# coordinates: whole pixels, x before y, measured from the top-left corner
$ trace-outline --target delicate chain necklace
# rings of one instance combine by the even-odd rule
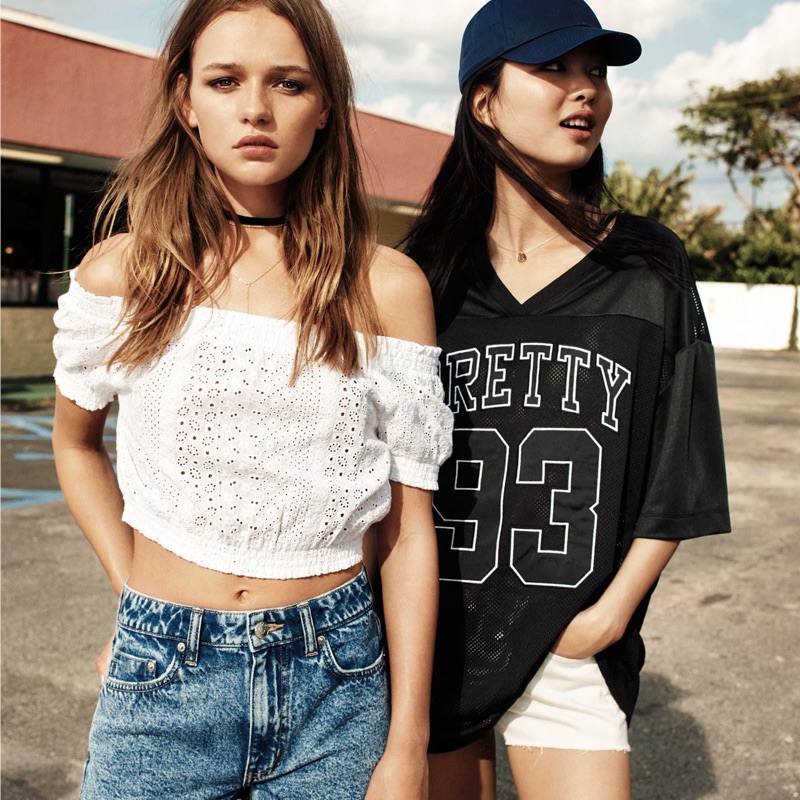
[[[250,288],[253,285],[264,277],[283,261],[281,256],[277,261],[254,279],[248,282],[239,277],[231,267],[230,271],[230,275],[240,283],[246,287],[246,313],[250,314]]]
[[[521,263],[526,261],[529,253],[531,253],[554,239],[561,234],[555,233],[550,237],[539,243],[526,251],[522,251],[515,249],[502,246],[497,241],[492,238],[493,243],[499,248],[516,254],[516,260]]]

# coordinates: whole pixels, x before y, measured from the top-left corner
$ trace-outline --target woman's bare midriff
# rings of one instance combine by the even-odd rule
[[[169,602],[217,610],[250,610],[264,608],[275,608],[295,604],[335,589],[357,575],[362,567],[360,563],[348,569],[317,576],[291,579],[264,579],[232,575],[199,566],[174,554],[135,531],[134,536],[134,556],[128,586],[137,592]]]

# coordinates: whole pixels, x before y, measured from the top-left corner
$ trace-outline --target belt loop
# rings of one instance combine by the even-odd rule
[[[187,650],[185,658],[186,665],[191,666],[196,666],[198,662],[200,642],[200,636],[203,613],[202,608],[193,608],[191,618],[189,632],[187,639],[186,646]]]
[[[316,633],[313,619],[310,608],[306,602],[298,606],[303,631],[307,657],[315,656],[318,654]]]

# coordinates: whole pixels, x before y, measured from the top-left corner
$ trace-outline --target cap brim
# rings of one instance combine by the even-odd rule
[[[590,43],[595,43],[610,66],[620,66],[632,63],[640,57],[642,50],[640,42],[630,34],[590,27],[575,26],[554,31],[518,46],[502,54],[502,59],[525,64],[542,64],[557,58],[574,49]]]

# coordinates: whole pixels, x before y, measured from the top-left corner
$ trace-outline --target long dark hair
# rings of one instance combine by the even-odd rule
[[[471,263],[470,254],[483,239],[490,220],[494,204],[496,168],[506,174],[580,240],[595,248],[599,259],[604,255],[603,241],[612,223],[625,212],[621,209],[600,213],[601,202],[605,199],[618,206],[605,186],[603,154],[599,145],[586,164],[573,173],[570,196],[564,199],[539,182],[510,143],[499,132],[476,119],[472,111],[471,96],[478,86],[488,86],[490,99],[495,98],[500,86],[505,60],[498,59],[485,67],[469,80],[464,89],[456,120],[454,138],[426,198],[420,215],[403,241],[406,253],[420,264],[427,275],[436,301],[441,300],[452,278],[463,273]],[[673,283],[682,283],[673,263],[674,249],[661,239],[643,241],[643,236],[627,234],[623,225],[613,235],[616,256],[638,254]]]

